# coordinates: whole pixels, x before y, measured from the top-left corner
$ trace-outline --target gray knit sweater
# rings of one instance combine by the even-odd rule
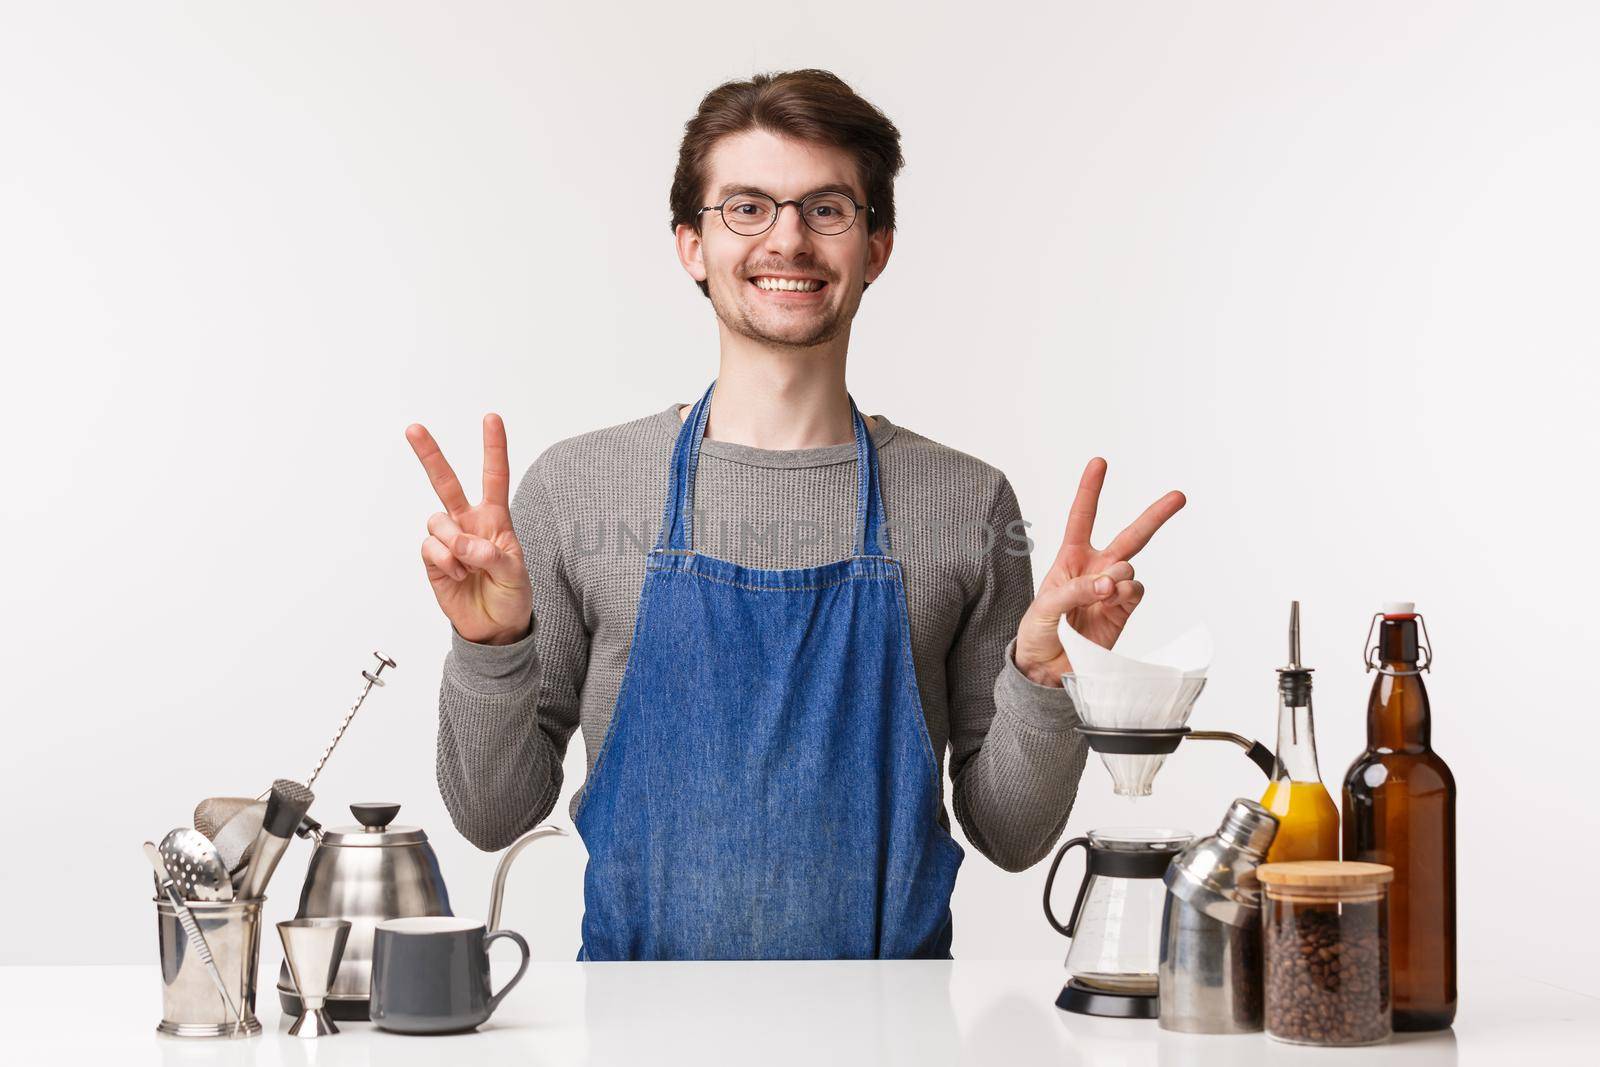
[[[590,772],[614,709],[629,651],[647,553],[659,533],[672,447],[682,424],[676,403],[651,416],[569,438],[546,448],[523,477],[511,503],[513,522],[532,579],[533,631],[516,645],[472,644],[453,631],[441,686],[436,768],[442,796],[458,830],[482,850],[500,849],[552,812],[563,787],[563,757],[573,730],[582,729]],[[1065,827],[1087,754],[1066,690],[1034,684],[1011,661],[1016,627],[1034,593],[1026,537],[1014,491],[1000,470],[877,416],[872,436],[879,453],[890,553],[902,561],[915,669],[929,735],[943,774],[947,750],[954,811],[970,843],[1004,869],[1020,872],[1046,855]],[[738,564],[765,568],[812,567],[850,555],[858,480],[854,444],[771,451],[706,438],[695,482],[695,549]],[[940,822],[950,827],[941,798]]]

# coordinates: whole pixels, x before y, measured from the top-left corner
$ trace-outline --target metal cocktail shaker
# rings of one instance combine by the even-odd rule
[[[1164,905],[1158,979],[1159,1025],[1162,1029],[1194,1033],[1227,1034],[1259,1032],[1263,1027],[1263,967],[1261,951],[1260,896],[1255,874],[1277,831],[1277,821],[1261,804],[1242,798],[1232,802],[1217,834],[1199,841],[1174,859],[1164,876],[1167,892]]]

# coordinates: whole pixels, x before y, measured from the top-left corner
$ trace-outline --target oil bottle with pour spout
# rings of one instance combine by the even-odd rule
[[[1317,761],[1312,706],[1312,669],[1301,664],[1300,602],[1293,600],[1289,619],[1289,664],[1277,671],[1279,696],[1277,742],[1272,779],[1260,802],[1277,819],[1278,829],[1267,857],[1268,862],[1335,860],[1339,858],[1339,811],[1321,780]]]

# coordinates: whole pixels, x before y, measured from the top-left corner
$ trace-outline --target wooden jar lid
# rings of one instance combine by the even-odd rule
[[[1394,869],[1388,865],[1365,862],[1343,861],[1295,861],[1261,864],[1256,869],[1256,875],[1263,885],[1332,890],[1374,888],[1393,881]]]

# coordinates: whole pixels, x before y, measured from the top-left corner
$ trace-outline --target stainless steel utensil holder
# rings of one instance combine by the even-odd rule
[[[157,1032],[178,1037],[225,1038],[255,1036],[262,1031],[254,1012],[263,897],[226,902],[187,901],[188,906],[206,940],[212,956],[235,1003],[239,1006],[245,1025],[241,1031],[203,964],[191,949],[171,902],[161,898],[155,899],[162,980],[163,1016]]]

